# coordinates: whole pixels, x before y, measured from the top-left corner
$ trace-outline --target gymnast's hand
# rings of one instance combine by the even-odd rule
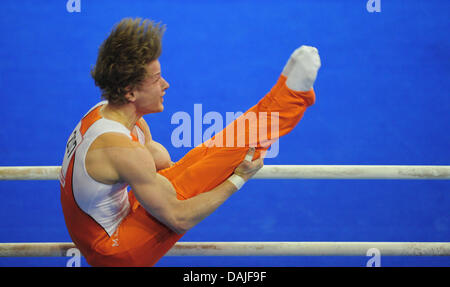
[[[283,70],[282,74],[287,77],[286,84],[290,89],[297,91],[310,91],[312,88],[317,76],[317,73],[321,65],[321,62],[318,51],[315,47],[306,46],[302,46],[293,52]]]
[[[235,169],[234,174],[235,174],[241,177],[246,181],[248,180],[256,174],[256,172],[260,170],[263,166],[264,165],[263,160],[263,156],[257,159],[253,160],[253,157],[255,152],[255,148],[251,147],[245,158],[239,166]]]

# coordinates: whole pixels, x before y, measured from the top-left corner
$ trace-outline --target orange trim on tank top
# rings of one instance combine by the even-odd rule
[[[98,120],[102,118],[101,113],[100,115],[100,110],[103,105],[97,107],[86,115],[81,121],[80,133],[83,136],[89,128],[91,126]],[[130,133],[130,137],[131,135],[133,141],[139,142],[138,138],[131,131]],[[137,126],[142,130],[143,130],[139,122],[136,122],[136,126]]]

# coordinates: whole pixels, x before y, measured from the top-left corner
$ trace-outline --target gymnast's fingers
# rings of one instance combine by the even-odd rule
[[[245,157],[244,161],[252,162],[255,151],[255,148],[254,147],[250,147],[249,151],[248,152]]]

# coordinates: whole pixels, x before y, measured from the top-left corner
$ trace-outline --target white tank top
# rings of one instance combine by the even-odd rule
[[[100,117],[85,130],[83,136],[80,130],[82,121],[80,121],[72,134],[75,139],[75,145],[71,147],[69,138],[66,151],[66,155],[64,158],[61,175],[65,174],[65,170],[71,158],[70,153],[75,157],[72,180],[73,195],[78,207],[82,210],[97,222],[107,232],[109,236],[112,236],[122,220],[128,215],[130,208],[128,197],[127,183],[121,183],[109,185],[98,182],[91,177],[86,170],[85,159],[90,146],[98,136],[108,132],[113,132],[125,134],[132,140],[131,132],[125,126],[118,122]],[[136,125],[138,139],[141,144],[145,144],[145,138],[141,129]],[[98,107],[108,102],[104,101],[94,106],[85,116]],[[65,183],[63,179],[60,183]]]

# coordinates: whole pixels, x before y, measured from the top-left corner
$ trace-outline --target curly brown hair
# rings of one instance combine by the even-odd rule
[[[161,42],[162,36],[166,27],[149,20],[125,18],[118,23],[107,38],[100,47],[96,64],[91,71],[91,75],[95,81],[95,85],[101,89],[102,97],[112,104],[119,105],[127,103],[126,94],[138,86],[145,78],[147,74],[146,67],[148,63],[158,59],[161,54],[162,46]]]

